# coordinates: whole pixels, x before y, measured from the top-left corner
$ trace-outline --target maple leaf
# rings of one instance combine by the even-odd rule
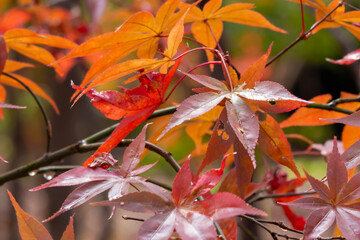
[[[12,29],[5,32],[3,36],[7,47],[19,53],[46,65],[52,64],[58,74],[63,75],[63,73],[60,67],[57,63],[53,63],[56,61],[52,54],[47,50],[34,44],[37,44],[60,48],[70,49],[76,47],[77,44],[65,38],[53,35],[47,34],[37,34],[36,32],[26,29]]]
[[[217,234],[214,226],[213,221],[231,217],[241,214],[248,214],[266,216],[264,212],[249,205],[240,198],[233,194],[224,192],[211,195],[200,201],[195,199],[200,196],[209,194],[209,191],[220,181],[223,174],[223,170],[226,156],[222,162],[222,166],[218,169],[213,169],[199,176],[193,175],[190,169],[190,157],[189,157],[174,179],[172,193],[165,196],[159,196],[153,193],[145,192],[137,192],[128,194],[118,199],[111,201],[106,201],[94,203],[93,205],[110,206],[136,212],[154,212],[155,215],[146,220],[141,226],[136,239],[168,239],[175,229],[182,239],[216,239]]]
[[[328,58],[326,60],[332,63],[342,65],[349,65],[359,60],[360,58],[360,49],[353,51],[347,54],[341,59],[337,60],[333,60]]]
[[[100,159],[97,167],[81,167],[70,170],[56,177],[50,181],[41,185],[41,186],[31,189],[31,191],[36,191],[50,187],[81,185],[69,194],[58,211],[45,221],[49,221],[63,213],[80,205],[97,195],[105,191],[109,190],[108,195],[108,199],[112,200],[120,197],[126,194],[132,184],[136,183],[141,184],[148,188],[151,191],[160,192],[159,187],[148,182],[146,182],[146,179],[137,175],[142,173],[154,166],[157,162],[147,165],[142,166],[137,168],[140,161],[140,156],[144,149],[145,145],[145,134],[147,126],[145,126],[139,135],[126,149],[123,156],[123,161],[119,168],[111,171],[108,171],[102,168],[104,157],[105,159],[105,165],[109,165],[109,162],[115,163],[111,155],[100,155]]]
[[[31,15],[30,13],[16,7],[12,7],[14,8],[9,9],[1,14],[0,17],[0,33],[2,34],[8,30],[12,29],[17,28],[23,27],[25,23],[29,21],[31,19]]]
[[[9,196],[16,213],[20,235],[23,240],[32,239],[51,240],[53,239],[49,233],[43,225],[23,210],[16,201],[12,194],[8,191]],[[70,219],[69,223],[64,232],[60,240],[75,240],[74,233],[73,224],[73,220],[74,214]]]
[[[58,107],[52,99],[35,83],[29,79],[19,75],[12,72],[28,67],[34,67],[34,65],[27,63],[15,61],[7,59],[8,54],[5,39],[0,35],[0,102],[4,102],[6,98],[6,90],[2,84],[21,89],[25,90],[24,86],[19,83],[15,81],[10,77],[6,75],[2,74],[2,72],[9,73],[20,80],[25,84],[36,94],[42,97],[48,101],[52,106],[57,113],[59,113]],[[1,109],[5,107],[4,103],[0,108],[0,118],[4,118],[3,110]],[[9,107],[10,105],[6,105]]]
[[[332,13],[312,31],[313,34],[317,33],[320,29],[333,28],[344,27],[350,32],[358,39],[360,40],[360,28],[354,24],[359,22],[360,15],[360,11],[351,11],[345,12],[345,6],[343,5],[339,7]],[[334,0],[327,6],[320,0],[303,0],[302,3],[316,9],[315,11],[316,21],[318,21],[325,17],[329,13],[342,1],[340,0]],[[300,3],[300,0],[287,0],[290,1]]]
[[[359,127],[360,127],[360,111],[358,111],[356,112],[344,117],[335,119],[326,119],[324,118],[321,120],[334,123],[340,123],[352,126]]]
[[[226,134],[231,139],[235,135],[234,151],[238,153],[236,156],[240,156],[243,152],[251,158],[242,160],[241,164],[246,162],[246,166],[237,166],[238,170],[243,169],[249,169],[249,180],[252,171],[249,168],[249,160],[255,169],[256,165],[254,150],[259,136],[260,126],[256,115],[253,110],[261,110],[278,113],[292,110],[298,107],[306,105],[308,102],[294,96],[278,83],[267,81],[260,81],[264,70],[267,59],[270,53],[270,47],[268,52],[246,71],[238,81],[236,86],[231,89],[222,81],[203,75],[186,74],[192,79],[208,88],[208,90],[195,95],[191,96],[183,101],[174,114],[170,122],[159,138],[172,128],[181,124],[185,121],[195,118],[209,111],[219,104],[225,102],[225,107],[220,115],[223,115],[221,123],[223,127],[228,124]],[[214,153],[215,155],[224,154],[234,141],[226,140],[222,147],[213,145],[217,150],[221,149],[218,154]],[[294,164],[289,162],[288,166],[292,165],[291,169],[297,174],[296,169]],[[212,137],[215,135],[219,138],[216,125]],[[214,158],[210,156],[211,160],[205,160],[208,165]],[[210,139],[209,146],[214,143]],[[218,143],[222,140],[213,140]],[[199,169],[203,169],[204,163]],[[220,126],[220,121],[217,125]]]
[[[178,6],[180,0],[167,0],[159,9],[155,18],[151,13],[144,11],[139,12],[133,15],[126,21],[114,32],[101,35],[90,39],[71,51],[68,55],[64,57],[61,61],[71,58],[84,56],[96,53],[103,53],[104,55],[94,64],[90,68],[80,86],[84,88],[84,92],[100,84],[120,78],[141,69],[146,73],[163,66],[160,72],[165,73],[167,68],[173,64],[172,57],[176,54],[178,47],[182,40],[184,32],[184,19],[187,12],[187,8],[174,13]],[[168,37],[167,42],[167,49],[163,52],[164,59],[152,59],[159,48],[159,40],[163,37]],[[117,64],[117,62],[132,52],[138,49],[138,55],[139,59],[130,60]],[[80,91],[76,91],[73,95],[71,99],[78,95],[74,103],[81,97]],[[128,82],[133,80],[135,78],[131,78]]]
[[[108,118],[117,120],[123,118],[119,124],[110,136],[98,149],[84,164],[84,167],[91,163],[98,153],[108,152],[118,145],[122,139],[143,122],[163,103],[165,93],[181,61],[181,57],[171,69],[168,74],[164,74],[152,72],[140,76],[139,80],[141,84],[140,86],[130,90],[123,88],[124,93],[116,91],[107,91],[98,93],[94,90],[87,91],[87,95],[91,100],[92,104],[104,114]],[[74,87],[78,89],[83,90],[81,87]]]
[[[257,27],[261,27],[284,33],[287,32],[272,25],[264,16],[250,9],[254,9],[254,4],[244,3],[237,3],[228,5],[222,8],[220,8],[222,4],[222,0],[209,0],[204,6],[202,10],[197,7],[191,7],[185,19],[186,23],[192,22],[191,31],[196,40],[208,47],[215,48],[223,32],[223,21],[231,22],[241,24]],[[213,56],[211,52],[207,51],[206,52],[209,61],[213,61]],[[189,4],[181,3],[179,8],[189,7]]]
[[[283,121],[280,125],[282,128],[294,126],[314,126],[327,125],[332,123],[322,120],[328,118],[339,118],[347,115],[346,114],[328,110],[307,108],[300,108],[295,111],[289,118]],[[329,102],[333,97],[329,94],[322,94],[324,95],[319,95],[309,100],[309,102],[320,103],[324,104]],[[360,103],[354,102],[350,103],[346,103],[338,104],[337,107],[347,109],[353,111],[360,107]],[[341,92],[340,98],[352,98],[358,96],[358,95],[351,94],[346,92]]]
[[[260,115],[259,117],[260,129],[258,143],[262,150],[272,159],[278,163],[287,167],[293,171],[297,176],[301,176],[297,169],[295,164],[290,145],[283,131],[277,121],[268,114],[258,113]]]
[[[348,173],[344,161],[338,151],[335,137],[333,150],[329,158],[327,169],[327,176],[328,186],[322,182],[314,178],[304,170],[307,177],[312,187],[319,195],[319,197],[309,197],[298,199],[285,205],[294,206],[311,210],[314,210],[309,216],[306,223],[304,234],[304,240],[314,239],[320,236],[320,234],[327,230],[334,222],[336,220],[337,225],[346,239],[353,240],[360,238],[360,226],[357,224],[360,220],[360,206],[358,202],[352,203],[352,202],[360,199],[360,172],[348,180]]]

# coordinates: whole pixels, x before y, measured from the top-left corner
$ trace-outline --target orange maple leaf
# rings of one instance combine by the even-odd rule
[[[241,24],[257,27],[261,27],[284,33],[287,32],[273,25],[261,14],[250,9],[254,9],[254,4],[244,3],[237,3],[228,5],[221,8],[222,0],[209,0],[204,6],[202,10],[197,7],[191,7],[185,19],[185,23],[192,22],[191,31],[196,40],[208,47],[214,48],[222,35],[223,29],[223,21],[231,22]],[[213,61],[213,54],[207,50],[206,53],[209,61]],[[189,4],[181,3],[179,8],[189,7]]]
[[[345,6],[343,5],[339,7],[328,17],[319,25],[312,31],[313,34],[317,33],[320,29],[333,28],[344,27],[350,32],[358,39],[360,40],[360,30],[359,26],[353,25],[360,22],[360,11],[351,11],[345,12]],[[303,0],[302,3],[316,9],[315,11],[316,21],[318,21],[325,17],[329,13],[342,1],[340,0],[334,0],[327,6],[320,0]],[[287,0],[290,1],[300,3],[300,0]]]

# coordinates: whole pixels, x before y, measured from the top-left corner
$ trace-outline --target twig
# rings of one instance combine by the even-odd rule
[[[29,86],[28,86],[23,82],[19,79],[12,75],[5,72],[3,72],[2,75],[6,76],[14,80],[20,84],[29,92],[36,102],[41,112],[45,123],[46,129],[47,143],[46,148],[46,152],[47,154],[50,150],[51,136],[51,123],[47,115],[43,106],[38,98],[35,94],[30,88]]]
[[[162,183],[159,182],[155,180],[151,179],[147,179],[146,181],[152,183],[161,187],[170,191],[172,191],[172,187],[169,186],[169,185]]]
[[[291,43],[285,48],[276,55],[270,60],[267,62],[266,67],[267,67],[276,60],[289,50],[299,42],[302,40],[307,39],[309,35],[315,28],[323,22],[338,8],[344,4],[343,0],[342,2],[341,0],[334,8],[321,19],[314,24],[309,30],[302,34]]]
[[[303,232],[286,226],[284,222],[282,221],[276,221],[266,220],[258,219],[256,220],[262,223],[275,225],[279,227],[284,230],[290,231],[298,234],[303,234]]]
[[[130,217],[126,215],[124,215],[121,217],[125,220],[131,220],[144,222],[146,220],[138,218]]]
[[[54,152],[51,152],[30,163],[20,167],[12,170],[0,176],[0,185],[12,180],[23,177],[28,176],[30,172],[36,171],[41,169],[42,172],[48,171],[52,167],[43,168],[40,167],[46,166],[54,162],[60,161],[62,159],[68,156],[72,155],[76,153],[82,153],[92,151],[97,149],[103,143],[96,143],[84,145],[80,142],[63,148]],[[160,155],[177,171],[181,168],[172,156],[171,153],[167,152],[163,149],[149,142],[145,142],[145,147],[150,150]],[[122,147],[129,146],[133,141],[133,139],[125,139],[117,146]],[[62,168],[58,165],[58,169]]]
[[[248,229],[239,222],[239,218],[237,218],[238,223],[237,225],[249,238],[249,239],[253,240],[257,240],[257,237]]]
[[[285,234],[278,233],[271,230],[263,224],[263,223],[276,225],[286,230],[291,231],[298,234],[303,234],[303,232],[287,227],[283,224],[279,223],[281,222],[263,220],[254,218],[246,215],[239,215],[239,217],[246,219],[256,224],[260,227],[262,228],[269,233],[274,240],[278,240],[279,237],[287,239],[298,240],[303,239],[300,237],[292,237]],[[319,237],[316,239],[321,240],[347,240],[343,237],[339,236],[335,237]]]
[[[355,10],[360,11],[360,8],[354,6],[346,2],[344,2],[345,5]]]
[[[52,152],[47,153],[41,157],[34,161],[25,165],[19,167],[1,175],[0,176],[0,185],[1,185],[11,180],[27,176],[29,172],[31,172],[40,168],[61,160],[64,158],[77,153],[82,153],[91,151],[95,150],[100,146],[99,143],[93,143],[111,134],[112,131],[116,128],[117,124],[102,130],[78,142]],[[149,118],[149,119],[173,113],[176,109],[176,107],[170,107],[155,111]]]
[[[260,201],[265,199],[274,198],[286,197],[297,196],[311,195],[317,193],[314,191],[308,191],[310,192],[293,193],[275,194],[270,194],[261,196],[257,196],[257,197],[249,201],[248,200],[248,204],[253,204],[255,202]]]
[[[342,98],[336,99],[328,103],[328,105],[334,107],[338,105],[338,104],[345,103],[356,102],[360,102],[360,97],[355,97],[357,98]]]
[[[310,103],[305,106],[307,108],[312,108],[321,109],[325,110],[334,111],[346,114],[351,114],[355,112],[353,111],[341,108],[335,107],[329,104],[331,103],[327,104],[314,103]]]

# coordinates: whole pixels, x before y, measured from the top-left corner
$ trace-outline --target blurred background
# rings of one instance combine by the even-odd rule
[[[133,13],[144,10],[154,14],[164,1],[159,0],[12,0],[0,0],[0,35],[13,28],[28,28],[39,33],[48,33],[63,36],[79,44],[94,36],[114,30]],[[339,98],[342,91],[359,95],[359,61],[347,66],[335,65],[326,61],[325,58],[338,59],[350,52],[360,48],[360,42],[344,28],[322,30],[301,42],[267,68],[264,78],[280,83],[296,96],[308,100],[320,94],[330,93],[335,98]],[[10,51],[9,59],[28,62],[36,65],[36,68],[28,68],[17,72],[40,85],[56,103],[60,111],[58,116],[47,101],[42,101],[45,106],[52,125],[52,151],[74,143],[117,122],[106,118],[94,108],[85,96],[71,108],[70,98],[74,91],[70,84],[70,80],[79,85],[90,65],[98,56],[72,60],[62,63],[65,75],[59,76],[50,68]],[[264,29],[230,23],[225,23],[224,30],[220,43],[224,51],[228,51],[233,64],[241,73],[265,53],[272,42],[272,57],[298,37],[301,31],[300,4],[283,0],[254,0],[256,11],[262,14],[272,23],[288,32],[284,34]],[[10,170],[35,160],[44,154],[46,143],[45,128],[41,114],[33,98],[27,92],[5,86],[7,93],[6,102],[28,107],[24,110],[12,110],[4,109],[4,119],[0,120],[0,156],[9,162],[7,164],[0,162],[0,175]],[[49,172],[44,175],[35,173],[30,176],[8,182],[0,187],[0,240],[20,239],[15,213],[5,190],[10,190],[23,209],[40,221],[45,219],[58,210],[66,197],[73,188],[68,187],[29,192],[28,190],[45,182],[56,173]],[[114,217],[108,222],[110,209],[85,204],[45,224],[54,239],[59,239],[67,224],[70,216],[75,212],[75,239],[134,239],[141,222],[125,221],[120,217],[125,214],[142,218],[146,217],[118,210]],[[195,148],[195,144],[182,128],[174,132],[158,145],[173,153],[175,159],[182,160]],[[342,127],[337,125],[329,125],[318,127],[293,127],[285,129],[286,133],[297,133],[303,135],[315,143],[322,143],[336,135],[340,140]],[[175,172],[161,159],[157,166],[143,175],[171,185]],[[296,158],[297,164],[313,171],[313,177],[322,178],[326,171],[322,157],[299,157]],[[192,93],[191,88],[196,87],[188,78],[178,88],[164,107],[179,103]],[[81,165],[91,153],[72,155],[53,165]],[[202,53],[196,53],[182,63],[185,71],[206,60]],[[260,202],[275,219],[285,219],[271,200]],[[310,28],[315,21],[313,9],[305,7],[305,21],[306,29]],[[148,136],[156,131],[156,126],[168,123],[169,117],[155,119],[156,124],[149,129]],[[115,89],[117,85],[123,85],[124,78],[99,87],[99,89]],[[153,153],[148,153],[141,164],[151,163],[161,158]],[[360,4],[358,0],[349,0],[346,9],[351,10],[359,10]],[[262,179],[265,174],[264,166],[260,163],[256,171],[258,179]],[[64,50],[50,49],[57,59],[67,54]],[[295,141],[293,146],[295,150],[303,150],[307,146]],[[116,159],[121,160],[123,149],[116,149],[113,153]],[[273,116],[279,121],[286,119],[290,113]],[[215,68],[213,75],[221,78],[221,69]],[[103,194],[92,200],[104,200],[107,196]],[[223,6],[232,3],[246,1],[224,1]],[[205,68],[198,72],[210,74],[209,70]],[[129,138],[137,136],[138,128]],[[323,1],[327,4],[331,1]]]

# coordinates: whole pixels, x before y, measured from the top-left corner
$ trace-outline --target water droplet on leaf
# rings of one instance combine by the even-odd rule
[[[35,176],[37,174],[38,170],[34,170],[27,173],[29,174],[27,175],[31,176]]]
[[[52,179],[53,179],[53,178],[55,175],[56,174],[55,171],[47,171],[49,172],[45,172],[43,175],[44,178],[49,181]]]

